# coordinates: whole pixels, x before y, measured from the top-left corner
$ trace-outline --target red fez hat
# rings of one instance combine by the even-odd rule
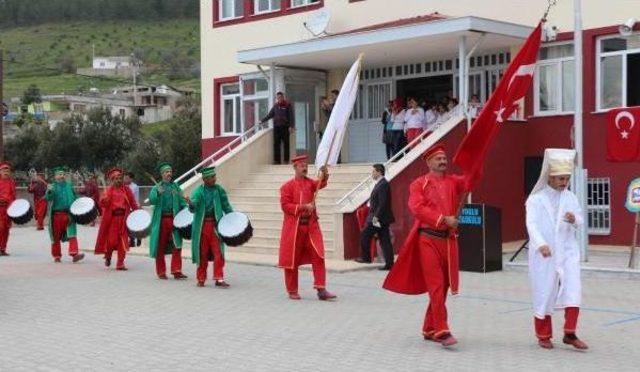
[[[433,157],[434,156],[440,154],[446,154],[444,146],[442,143],[437,143],[427,150],[422,156],[425,161],[427,161]]]
[[[114,178],[123,174],[123,170],[121,168],[115,167],[113,168],[111,168],[107,173],[107,177],[110,179]]]
[[[308,156],[306,155],[300,155],[295,157],[291,160],[292,164],[307,162]]]
[[[11,164],[9,162],[5,161],[1,162],[0,163],[0,170],[5,169],[9,169],[10,171],[11,167]]]

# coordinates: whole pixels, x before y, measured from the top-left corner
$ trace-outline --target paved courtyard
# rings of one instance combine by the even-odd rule
[[[404,296],[388,293],[379,287],[385,275],[377,270],[329,274],[329,288],[340,296],[335,304],[315,300],[309,271],[300,272],[303,301],[292,302],[284,294],[281,272],[275,268],[228,263],[226,272],[230,290],[195,287],[194,266],[185,260],[186,281],[160,281],[155,279],[153,263],[149,258],[134,256],[128,258],[128,273],[105,269],[101,258],[88,254],[84,263],[72,264],[66,256],[62,264],[52,264],[47,235],[27,228],[13,228],[10,240],[10,257],[0,257],[0,371],[135,371],[168,370],[201,371],[399,371],[443,370],[450,371],[600,370],[637,371],[640,367],[640,281],[626,278],[586,276],[584,280],[584,303],[579,332],[592,349],[581,352],[565,347],[556,336],[556,349],[550,351],[538,349],[533,338],[526,272],[511,271],[486,274],[462,273],[462,295],[449,300],[451,327],[461,343],[449,350],[421,339],[420,330],[427,296]],[[557,313],[553,330],[560,336],[562,315]],[[81,238],[83,249],[88,247],[91,236]]]

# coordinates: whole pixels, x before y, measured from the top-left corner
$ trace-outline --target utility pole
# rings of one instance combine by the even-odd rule
[[[574,147],[577,153],[576,176],[576,193],[582,209],[584,221],[587,221],[587,180],[588,174],[585,168],[584,163],[583,122],[583,53],[582,42],[583,38],[582,19],[582,5],[581,0],[574,0],[574,26],[575,84],[574,88],[575,94],[573,135],[574,135]],[[578,230],[578,237],[581,244],[582,252],[582,259],[588,262],[588,227],[583,223]]]
[[[136,68],[137,66],[134,54],[132,52],[131,54],[131,59],[130,57],[131,63],[131,67],[133,78],[133,99],[134,109],[137,115],[137,73]]]
[[[0,49],[0,160],[4,160],[4,124],[3,120],[4,114],[4,106],[3,85],[4,72],[3,69],[4,56],[2,48]]]

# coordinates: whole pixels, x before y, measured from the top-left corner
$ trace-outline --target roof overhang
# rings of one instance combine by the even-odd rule
[[[378,66],[394,64],[398,62],[414,62],[458,55],[458,42],[461,36],[466,36],[467,50],[483,35],[486,35],[478,51],[506,49],[520,44],[532,31],[534,27],[470,16],[455,18],[449,18],[411,25],[328,36],[294,43],[237,51],[237,62],[242,63],[260,65],[273,65],[326,70],[334,68],[343,68],[352,64],[360,53],[364,53],[365,64],[369,66]]]

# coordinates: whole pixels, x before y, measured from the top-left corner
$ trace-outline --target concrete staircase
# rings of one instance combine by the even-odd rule
[[[244,246],[232,248],[236,252],[254,253],[274,255],[278,253],[283,217],[279,202],[279,189],[282,184],[293,177],[293,171],[291,165],[267,165],[243,177],[237,186],[227,190],[230,201],[235,210],[248,214],[254,229],[253,238]],[[371,164],[339,164],[330,168],[330,177],[328,186],[319,192],[316,203],[322,228],[327,258],[334,258],[341,259],[341,257],[333,257],[334,247],[334,213],[338,211],[336,202],[371,173]],[[315,178],[317,171],[314,166],[309,166],[309,176]]]

